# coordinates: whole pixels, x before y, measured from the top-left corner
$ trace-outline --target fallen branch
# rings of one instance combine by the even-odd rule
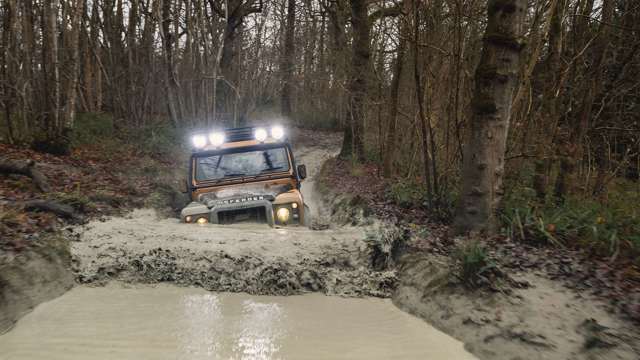
[[[35,168],[35,161],[31,160],[23,161],[18,161],[6,159],[0,159],[0,173],[9,174],[18,174],[30,177],[38,188],[45,193],[50,191],[50,187],[45,176],[40,171]]]
[[[80,220],[80,216],[76,213],[73,207],[53,201],[37,200],[31,200],[23,203],[24,209],[27,211],[44,211],[53,213],[59,216],[67,219],[76,220]]]

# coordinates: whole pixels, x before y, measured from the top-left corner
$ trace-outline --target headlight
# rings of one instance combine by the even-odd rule
[[[276,214],[279,221],[279,222],[284,223],[285,223],[289,220],[290,214],[290,213],[289,209],[285,207],[282,207],[278,209]]]
[[[256,140],[262,142],[266,139],[268,135],[266,130],[263,128],[257,128],[254,133],[255,137]]]
[[[192,220],[192,216],[186,216],[184,219],[185,223],[190,223]]]
[[[291,205],[293,209],[296,209],[298,207],[298,203],[292,203]]]
[[[284,136],[284,130],[282,126],[273,126],[271,129],[271,135],[274,139],[279,140],[283,138]]]
[[[209,139],[210,143],[214,146],[219,146],[223,144],[225,140],[225,136],[224,133],[220,132],[209,133]]]
[[[208,223],[208,219],[205,217],[202,217],[198,218],[196,222],[200,225],[203,225]]]
[[[196,135],[192,137],[192,140],[194,147],[198,148],[202,148],[205,146],[206,146],[207,141],[205,136],[203,135]]]

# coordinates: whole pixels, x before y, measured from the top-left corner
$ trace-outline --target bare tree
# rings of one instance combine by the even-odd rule
[[[282,77],[281,107],[281,111],[284,118],[290,119],[292,114],[292,90],[293,84],[295,48],[294,38],[295,30],[296,8],[295,0],[287,0],[287,17],[285,33],[283,58],[281,67]]]
[[[462,171],[462,186],[459,207],[455,221],[456,230],[460,232],[477,231],[495,232],[498,228],[497,210],[504,192],[503,188],[504,162],[512,99],[517,82],[520,53],[522,49],[521,39],[527,3],[525,0],[489,0],[487,6],[488,22],[486,27],[481,58],[475,73],[475,88],[473,98],[473,114],[471,119],[470,138],[465,147],[465,153]]]

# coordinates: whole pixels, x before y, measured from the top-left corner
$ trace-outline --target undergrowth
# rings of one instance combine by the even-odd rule
[[[160,122],[139,126],[117,126],[118,124],[109,114],[81,113],[77,117],[72,135],[72,147],[98,147],[105,156],[125,152],[134,153],[139,156],[151,156],[157,158],[170,157],[182,151],[180,147],[185,141],[181,130],[177,130],[167,122]]]
[[[421,208],[429,214],[429,218],[434,221],[440,223],[447,224],[452,221],[455,212],[456,194],[452,192],[447,192],[441,191],[435,194],[429,195],[424,184],[416,182],[403,180],[391,183],[388,188],[386,196],[392,202],[404,208]]]
[[[475,288],[485,283],[489,283],[488,276],[491,270],[495,268],[495,263],[491,261],[485,248],[480,242],[473,240],[475,241],[467,241],[460,245],[454,253],[455,257],[459,265],[459,275],[460,279],[464,285],[471,288]]]
[[[560,204],[551,199],[539,201],[531,189],[525,188],[510,193],[506,198],[502,215],[505,234],[513,239],[536,245],[549,245],[574,248],[584,248],[594,255],[615,258],[626,257],[640,264],[640,212],[637,205],[640,201],[640,194],[636,186],[626,184],[611,187],[607,201],[599,201],[589,198],[570,198]]]

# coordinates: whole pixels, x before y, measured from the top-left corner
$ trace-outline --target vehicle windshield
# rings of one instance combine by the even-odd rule
[[[220,180],[226,178],[246,176],[253,176],[278,172],[289,171],[289,161],[286,147],[278,147],[269,149],[219,154],[196,158],[196,171],[195,173],[196,181],[203,181]]]

